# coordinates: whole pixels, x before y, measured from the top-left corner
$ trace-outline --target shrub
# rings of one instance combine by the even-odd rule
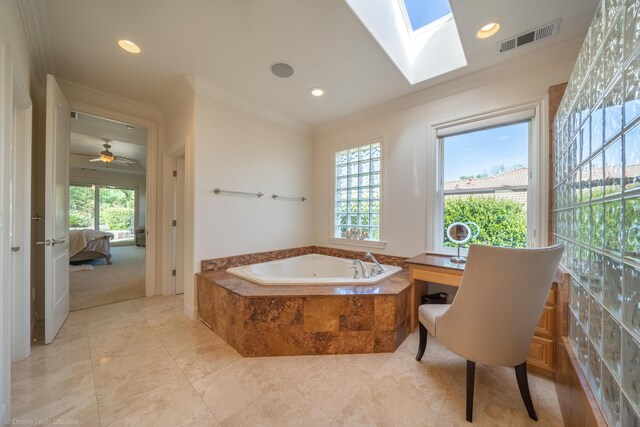
[[[112,207],[101,214],[101,218],[107,226],[109,230],[128,230],[132,228],[132,223],[134,212],[132,208],[122,207]]]
[[[455,222],[474,222],[480,226],[480,234],[470,242],[463,246],[467,247],[472,243],[496,246],[519,247],[526,247],[527,223],[526,208],[523,204],[507,199],[498,199],[484,196],[450,198],[445,200],[444,219],[445,246],[456,247],[446,237],[446,231],[449,225]]]
[[[94,227],[91,219],[89,216],[78,213],[69,213],[69,226],[75,228],[79,228]]]

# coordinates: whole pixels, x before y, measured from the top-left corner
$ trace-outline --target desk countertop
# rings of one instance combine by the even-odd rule
[[[465,264],[460,264],[454,263],[450,261],[451,257],[450,255],[426,254],[420,254],[412,258],[406,260],[406,263],[410,264],[430,266],[444,268],[455,270],[462,271],[464,270]]]

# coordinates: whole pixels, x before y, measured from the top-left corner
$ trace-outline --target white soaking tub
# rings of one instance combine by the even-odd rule
[[[357,266],[360,275],[360,279],[354,279],[353,260],[316,254],[306,255],[267,262],[226,269],[229,273],[258,284],[272,286],[297,284],[306,285],[324,285],[328,284],[355,285],[368,285],[377,283],[401,271],[401,267],[382,265],[384,272],[374,277],[362,278],[361,267]],[[367,273],[371,271],[373,263],[365,262]]]

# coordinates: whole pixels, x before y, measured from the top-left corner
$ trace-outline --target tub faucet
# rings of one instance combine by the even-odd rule
[[[361,268],[363,278],[367,279],[370,277],[363,262],[359,259],[354,259],[351,268],[355,269],[354,270],[354,279],[359,279],[360,277],[360,273],[358,270],[358,264]]]
[[[385,271],[384,269],[376,259],[370,252],[365,253],[365,258],[366,258],[370,260],[375,264],[371,267],[370,277],[374,277],[384,272]]]

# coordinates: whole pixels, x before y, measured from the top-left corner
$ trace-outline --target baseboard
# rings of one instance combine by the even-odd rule
[[[607,425],[603,415],[591,390],[582,372],[572,348],[566,337],[562,337],[562,341],[559,353],[556,358],[557,368],[555,375],[556,392],[557,392],[565,426],[588,427],[606,427]]]
[[[197,311],[195,307],[193,305],[185,304],[184,309],[184,314],[188,317],[193,320],[196,320],[197,318]]]

